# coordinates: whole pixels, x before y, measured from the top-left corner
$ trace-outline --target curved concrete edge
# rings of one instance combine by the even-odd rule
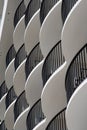
[[[13,80],[14,88],[16,95],[19,96],[24,89],[25,85],[26,78],[25,75],[25,66],[26,58],[19,66],[14,74]]]
[[[39,16],[40,8],[32,17],[29,22],[26,28],[24,36],[25,48],[26,52],[27,52],[28,55],[34,47],[39,41],[39,38],[40,24]]]
[[[65,89],[65,81],[66,67],[67,69],[66,65],[67,66],[66,62],[58,68],[48,80],[45,85],[42,92],[41,96],[42,108],[44,114],[47,118],[52,119],[54,116],[55,115],[58,113],[67,106],[66,92]],[[49,110],[50,107],[50,112]]]
[[[28,112],[29,114],[30,107],[28,107],[25,111],[20,114],[15,123],[13,129],[16,130],[27,130],[26,120],[27,118]]]
[[[16,59],[13,59],[8,66],[5,72],[5,81],[8,89],[10,89],[13,85],[13,76],[15,71],[14,66],[14,60]]]
[[[6,110],[6,106],[5,103],[7,92],[2,98],[0,101],[0,121],[3,121],[4,119],[4,115]]]
[[[12,130],[14,125],[14,105],[16,101],[15,99],[10,105],[6,111],[4,117],[6,127],[8,130]]]
[[[86,37],[87,32],[86,28],[87,18],[86,20],[87,14],[87,1],[85,0],[79,0],[75,5],[71,11],[70,12],[65,22],[62,32],[61,41],[62,39],[62,47],[63,53],[67,62],[71,61],[71,60],[77,53],[87,42],[87,35]]]
[[[17,52],[24,42],[24,38],[25,26],[25,16],[24,14],[17,24],[14,31],[13,36],[13,41],[16,52]]]
[[[81,84],[76,90],[71,97],[70,101],[69,101],[66,112],[66,121],[68,129],[73,130],[73,129],[76,130],[85,130],[87,127],[87,122],[86,124],[87,117],[86,113],[87,107],[86,98],[87,100],[87,79],[85,80],[81,83]]]
[[[26,82],[25,87],[26,97],[27,101],[29,104],[30,105],[34,104],[39,98],[40,100],[42,89],[43,89],[42,74],[42,68],[44,60],[42,60],[32,71],[29,76]]]
[[[49,119],[50,118],[45,118],[45,119],[41,121],[38,125],[33,128],[33,130],[46,130],[46,129],[50,122],[53,118]]]
[[[61,12],[61,8],[62,0],[61,0],[57,2],[54,7],[50,10],[43,23],[40,30],[40,37],[39,35],[40,39],[40,45],[42,52],[43,56],[46,57],[49,52],[54,45],[60,41],[61,37],[62,25]]]
[[[37,126],[32,129],[34,130],[46,130],[46,128],[48,123],[49,122],[45,119],[41,121]]]

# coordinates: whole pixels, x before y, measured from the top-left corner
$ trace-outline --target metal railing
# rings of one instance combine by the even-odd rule
[[[46,130],[68,130],[66,126],[65,112],[66,108],[65,108],[53,118],[47,127]]]
[[[25,15],[25,25],[26,27],[28,23],[37,10],[40,8],[40,0],[30,0],[30,1],[26,10]]]
[[[67,71],[66,76],[65,82],[67,97],[68,102],[71,96],[75,90],[83,81],[83,80],[87,78],[87,43],[77,54],[72,61]]]
[[[6,85],[5,82],[5,81],[1,84],[0,89],[0,99],[6,94],[8,90]]]
[[[19,49],[17,53],[16,52],[15,60],[14,65],[15,63],[15,71],[18,67],[26,57],[25,47],[24,43]]]
[[[41,24],[42,24],[45,18],[51,9],[59,0],[42,0],[40,12],[40,18]]]
[[[32,49],[32,50],[29,54],[27,58],[27,59],[25,66],[26,78],[27,80],[27,76],[28,77],[30,73],[33,69],[43,58],[40,48],[39,43]]]
[[[30,110],[28,115],[27,118],[27,130],[31,130],[40,122],[44,119],[44,115],[42,111],[41,104],[41,100],[38,100],[34,105],[31,110]]]
[[[64,24],[65,21],[67,16],[71,10],[72,8],[78,0],[62,0],[62,19]]]
[[[24,2],[24,0],[22,0],[17,9],[16,10],[14,17],[14,26],[15,28],[18,22],[24,14],[26,9]]]
[[[17,99],[14,107],[14,118],[15,122],[16,120],[21,113],[29,106],[26,100],[25,93],[25,91],[23,91]]]
[[[55,71],[56,70],[63,64],[65,60],[63,54],[62,55],[61,41],[59,41],[52,49],[47,56],[43,65],[42,71],[43,85],[44,86],[47,81],[50,77]]]
[[[10,105],[17,97],[14,90],[14,89],[13,85],[9,90],[6,96],[6,102],[5,100],[6,104],[6,110]]]
[[[13,44],[8,51],[6,57],[6,68],[12,60],[14,57],[15,59],[16,52],[14,46]]]
[[[7,130],[6,126],[5,125],[5,121],[3,121],[0,125],[0,130]]]

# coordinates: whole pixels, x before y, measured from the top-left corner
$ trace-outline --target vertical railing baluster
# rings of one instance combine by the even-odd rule
[[[26,100],[25,93],[25,92],[24,90],[18,98],[17,98],[14,108],[14,118],[15,122],[16,120],[21,113],[22,112],[29,106]]]
[[[87,52],[86,51],[87,43],[77,54],[73,59],[69,67],[66,75],[66,79],[65,83],[67,95],[67,100],[68,102],[70,98],[73,93],[78,86],[86,79],[87,75],[86,76],[87,70],[87,60],[86,56],[87,58]],[[73,76],[72,74],[73,72]]]
[[[52,49],[47,56],[44,63],[42,70],[43,83],[43,87],[44,86],[46,82],[55,71],[56,70],[63,64],[65,60],[63,54],[62,55],[61,41],[59,41]]]
[[[27,79],[30,73],[34,68],[43,58],[43,57],[42,53],[40,49],[39,42],[31,51],[28,56],[26,62],[25,66],[26,78]]]
[[[43,120],[43,114],[41,106],[41,100],[38,100],[31,109],[28,115],[27,120],[27,130],[32,130],[39,122]]]

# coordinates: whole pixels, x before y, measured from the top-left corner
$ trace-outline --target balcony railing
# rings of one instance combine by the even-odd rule
[[[18,67],[26,57],[25,47],[24,43],[20,48],[16,54],[15,59],[15,64],[14,62],[15,66],[15,71]]]
[[[23,91],[19,97],[18,97],[14,107],[14,118],[15,122],[16,120],[21,113],[29,106],[26,100],[25,93],[25,91]]]
[[[29,113],[27,119],[27,130],[31,130],[40,122],[44,119],[44,115],[42,111],[41,104],[41,100],[38,100],[32,108]]]
[[[26,10],[25,15],[25,25],[27,26],[28,23],[34,14],[40,7],[40,0],[30,0],[30,1]]]
[[[63,54],[62,55],[61,41],[59,41],[52,49],[49,53],[45,60],[42,70],[43,85],[45,85],[45,84],[50,77],[55,71],[56,70],[63,64],[65,60]]]
[[[62,16],[63,24],[65,21],[67,16],[72,8],[78,0],[62,0]]]
[[[39,43],[32,49],[32,50],[29,54],[27,58],[27,59],[25,66],[26,78],[27,80],[27,76],[28,77],[30,73],[33,69],[43,58],[40,48]]]
[[[47,127],[46,130],[68,130],[66,126],[65,113],[66,108],[63,109],[63,110],[54,117]]]
[[[14,46],[13,44],[8,51],[6,57],[6,68],[12,60],[14,57],[15,59],[16,52]]]
[[[72,61],[67,71],[66,76],[65,85],[66,87],[67,97],[68,102],[71,96],[75,90],[83,81],[83,80],[87,78],[87,43],[77,54]]]
[[[17,97],[14,90],[13,85],[9,90],[6,97],[6,110],[9,106]]]
[[[14,17],[14,26],[15,28],[18,22],[24,14],[26,9],[24,2],[24,0],[21,1],[23,2],[21,2],[16,10]]]
[[[42,24],[46,16],[54,5],[60,0],[42,0],[40,14],[40,18],[41,24]]]
[[[0,130],[7,130],[5,126],[5,121],[3,121],[0,125]]]
[[[5,81],[1,84],[0,89],[0,99],[6,94],[8,90],[6,85],[5,82]]]

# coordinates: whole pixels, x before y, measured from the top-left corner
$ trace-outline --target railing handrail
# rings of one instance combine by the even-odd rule
[[[15,103],[15,107],[20,98],[25,92],[25,89],[18,97]]]
[[[14,90],[14,89],[13,85],[9,90],[6,96],[6,101],[5,99],[6,106],[6,110],[9,106],[17,97]],[[16,98],[13,97],[14,95],[15,97]],[[9,96],[10,96],[10,97],[9,98]]]
[[[44,65],[46,61],[46,60],[54,49],[57,45],[61,43],[61,39],[59,42],[55,44],[51,50],[49,52],[46,58],[45,57]]]
[[[5,81],[3,81],[0,87],[4,86],[2,85],[5,84]]]
[[[54,46],[50,51],[45,59],[42,69],[42,74],[43,82],[43,86],[44,86],[46,82],[54,72],[56,71],[56,69],[53,71],[51,75],[50,74],[47,80],[46,78],[48,77],[45,77],[45,79],[46,81],[44,81],[44,73],[45,75],[44,67],[46,70],[46,66],[45,66],[50,56],[54,50],[55,48],[56,50],[56,46],[57,48],[60,44],[60,49],[62,49],[61,46],[61,40],[56,44]],[[60,62],[62,63],[58,63],[61,65],[64,64],[61,62],[64,62],[65,60],[65,59],[62,53],[62,50],[58,50],[60,52],[61,51],[60,56],[61,54],[61,61],[60,60],[60,59],[59,57],[59,62]],[[58,67],[60,67],[59,65]],[[59,49],[59,48],[58,47],[58,49]],[[57,69],[58,69],[58,68],[57,67]],[[47,74],[47,71],[46,72]]]
[[[53,6],[60,0],[54,0],[52,4],[52,1],[50,0],[50,2],[52,5],[49,4],[49,9],[48,10],[47,9],[45,13],[42,13],[43,12],[43,6],[45,7],[45,9],[47,8],[44,6],[44,4],[46,0],[42,0],[42,2],[41,2],[41,8],[40,8],[40,21],[42,25],[43,22],[46,16],[46,17],[50,10],[53,8]],[[46,5],[48,5],[46,4]],[[46,2],[47,3],[47,2]],[[45,11],[45,10],[44,11]]]
[[[0,127],[0,130],[7,130],[5,126],[5,121],[3,120],[0,125],[1,129]],[[2,129],[3,128],[5,129]]]
[[[63,112],[66,110],[66,107],[62,110],[55,116],[54,117],[49,123],[47,127],[46,126],[46,130],[50,130],[48,129],[51,124],[56,118],[57,117]],[[64,123],[63,121],[62,123]],[[62,130],[61,128],[60,130]],[[64,130],[65,130],[65,129],[64,128]]]
[[[73,59],[72,60],[70,64],[66,73],[67,76],[67,74],[69,69],[72,64],[78,55],[87,45],[87,42],[77,53]]]
[[[69,7],[64,8],[65,6],[65,2],[64,4],[65,0],[62,0],[62,8],[61,9],[62,15],[63,25],[69,13],[74,6],[78,0],[71,0],[72,2],[71,3],[68,3],[68,2],[68,0],[66,5],[68,6],[69,5]],[[69,0],[69,2],[70,2],[70,0]],[[65,10],[64,11],[64,9],[65,9]]]
[[[15,59],[16,52],[14,48],[14,47],[13,43],[12,45],[9,49],[6,56],[6,66],[8,66],[10,62],[11,62],[14,57]],[[14,53],[11,59],[8,61],[10,52],[13,53]]]
[[[38,9],[38,6],[36,10],[32,10],[32,15],[29,17],[29,20],[28,18],[28,14],[29,16],[28,11],[30,14],[31,12],[29,12],[29,10],[31,5],[34,0],[30,0],[26,10],[25,13],[25,25],[26,27],[28,23],[34,14]],[[38,0],[39,2],[41,1],[39,0]],[[36,5],[35,4],[35,6],[36,6]]]
[[[5,94],[6,94],[8,90],[6,85],[4,80],[0,87],[0,91],[1,95],[0,93],[0,100],[4,95]],[[3,87],[4,84],[4,90],[5,90],[3,94],[2,92],[2,88],[3,90],[2,86]]]
[[[41,13],[44,2],[44,0],[41,1],[40,13],[40,19],[41,25],[43,22],[43,20],[41,18]]]
[[[87,51],[87,48],[86,47],[87,47],[87,43],[79,50],[72,60],[67,70],[67,72],[66,72],[66,76],[65,76],[65,88],[66,88],[66,93],[68,93],[68,87],[67,84],[68,82],[67,83],[68,73],[69,73],[69,71],[71,68],[77,57],[78,58],[79,55],[81,54],[81,52],[86,48]],[[83,79],[83,77],[82,77],[82,80],[80,80],[79,85],[77,85],[77,87],[75,87],[73,86],[73,88],[72,88],[73,90],[72,90],[73,92],[72,93],[70,93],[70,95],[67,94],[67,100],[69,101],[71,94],[73,94],[74,91],[76,88],[79,87],[80,83],[82,83],[84,79],[87,77],[84,77],[84,79]],[[81,72],[81,70],[82,68],[80,68],[80,72]],[[83,66],[80,66],[80,67],[83,67],[84,65]],[[86,71],[86,69],[83,68]],[[81,73],[78,73],[78,74],[81,74]],[[84,55],[82,55],[83,57]],[[74,78],[76,77],[74,76]],[[73,82],[74,83],[74,81]],[[83,59],[82,59],[83,60]],[[85,60],[85,59],[84,59]],[[83,62],[83,61],[82,61]],[[84,63],[83,64],[84,64]],[[76,64],[77,65],[77,64]],[[78,66],[79,67],[79,66]],[[80,75],[79,76],[80,76]],[[70,90],[71,91],[71,90]],[[69,97],[68,97],[69,96]]]
[[[18,105],[18,102],[23,94],[25,93],[25,89],[19,96],[16,101],[14,107],[14,118],[15,122],[16,120],[21,113],[22,111],[19,113],[16,112],[17,107],[20,107],[16,105]],[[27,102],[27,99],[26,101],[26,105],[29,106]]]
[[[29,58],[30,60],[31,56],[34,56],[32,54],[35,50],[36,52],[37,46],[39,49],[38,51],[41,52],[40,48],[39,48],[39,44],[41,43],[37,43],[31,51],[27,57],[27,59],[25,65],[26,78],[27,80],[27,78],[35,66],[31,69],[28,68],[29,67],[28,62],[29,64]],[[41,58],[42,60],[43,57],[41,53],[39,57],[40,58]],[[39,60],[41,59],[37,59],[35,60]],[[28,71],[28,75],[27,72],[27,70]],[[33,57],[32,59],[33,62]],[[40,56],[41,56],[42,57],[40,57]],[[37,64],[36,63],[36,65],[37,65]],[[29,69],[29,72],[28,70]]]
[[[3,123],[4,125],[4,120],[3,120],[0,125],[0,127]]]
[[[14,26],[15,28],[18,22],[21,18],[23,15],[19,18],[16,20],[17,16],[16,17],[17,13],[21,7],[22,4],[24,4],[24,0],[22,0],[18,6],[15,13],[14,18]],[[23,13],[24,14],[25,13],[25,9]]]
[[[27,116],[27,121],[26,122],[27,122],[27,128],[28,128],[28,120],[31,113],[34,108],[37,107],[38,103],[41,103],[41,99],[39,99],[35,103],[30,110]],[[43,111],[42,114],[43,114],[43,117],[44,117]],[[43,109],[41,108],[41,109]],[[32,121],[32,119],[31,120]],[[36,127],[34,126],[34,127]],[[44,118],[43,118],[44,119]],[[33,124],[34,125],[34,124]],[[30,130],[30,129],[29,130]]]
[[[29,54],[27,58],[29,58],[31,54],[34,50],[40,43],[37,43],[34,47]]]
[[[16,70],[21,63],[17,65],[18,56],[21,50],[24,46],[26,44],[22,44],[22,46],[21,46],[16,54],[14,63],[15,69]],[[24,52],[26,53],[26,51]],[[25,55],[26,55],[27,54],[25,54]],[[26,59],[26,56],[25,57]]]
[[[40,98],[38,101],[35,102],[35,103],[30,110],[28,114],[29,115],[31,113],[32,110],[41,100]],[[28,116],[27,117],[28,117]],[[28,118],[27,119],[28,119]]]

